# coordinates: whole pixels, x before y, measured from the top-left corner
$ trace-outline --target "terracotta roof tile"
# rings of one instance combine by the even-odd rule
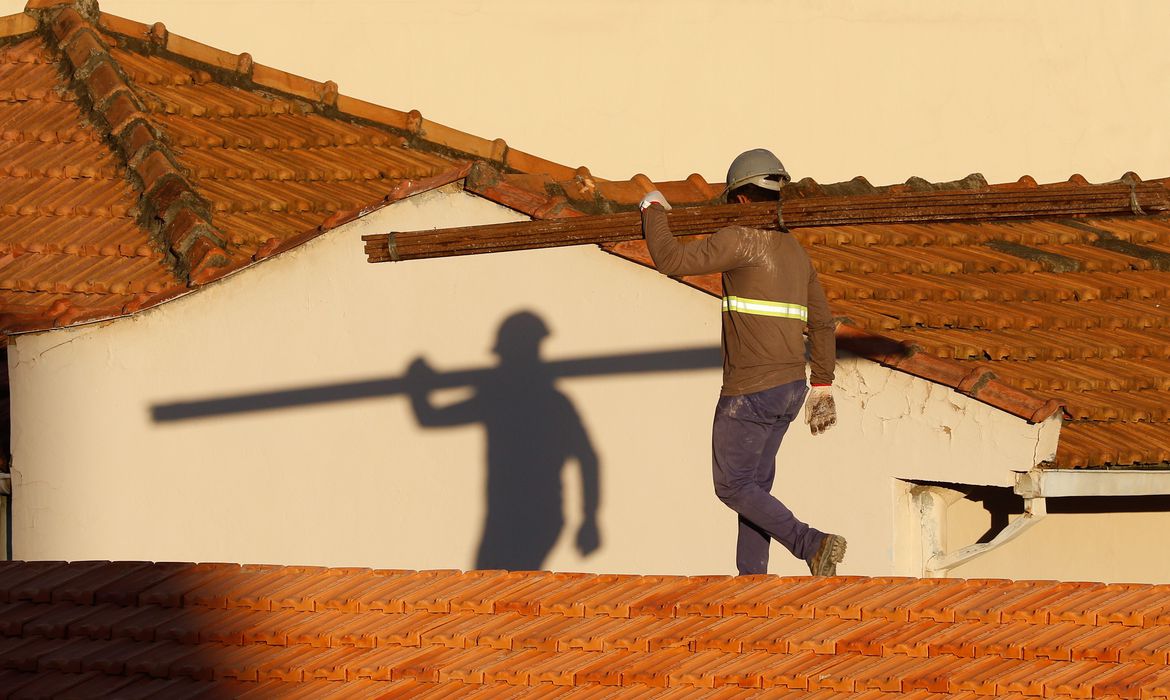
[[[160,641],[168,636],[177,636],[174,631],[174,626],[184,623],[188,616],[178,608],[167,608],[155,606],[137,608],[134,615],[115,620],[109,625],[111,639],[129,639],[137,642]],[[105,620],[101,620],[104,627]]]
[[[556,603],[572,592],[628,591],[635,577],[513,572],[508,578],[526,581],[524,603],[515,610],[453,611],[442,606],[403,613],[357,605],[348,610],[275,610],[254,601],[273,601],[294,582],[306,598],[336,588],[341,581],[381,590],[368,601],[414,590],[431,600],[454,599],[456,592],[506,575],[499,572],[371,572],[367,570],[188,564],[17,562],[0,566],[0,588],[31,591],[85,588],[116,580],[143,594],[120,597],[120,603],[66,602],[52,596],[26,594],[39,601],[0,604],[0,679],[6,689],[26,688],[28,694],[105,692],[192,697],[247,693],[244,697],[496,697],[787,697],[934,697],[938,694],[1011,697],[1154,697],[1163,690],[1170,660],[1170,638],[1159,615],[1167,608],[1164,586],[1079,583],[842,578],[652,578],[653,602],[620,617]],[[71,595],[90,602],[99,596]],[[767,610],[770,618],[747,614]]]

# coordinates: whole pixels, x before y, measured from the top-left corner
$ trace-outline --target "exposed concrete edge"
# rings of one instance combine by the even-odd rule
[[[1170,495],[1170,471],[1153,470],[1087,469],[1035,469],[1017,476],[1014,492],[1024,498],[1140,496]]]

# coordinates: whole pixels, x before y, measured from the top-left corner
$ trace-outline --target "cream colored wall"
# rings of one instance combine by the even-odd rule
[[[1170,580],[1170,559],[1163,555],[1159,537],[1170,528],[1170,512],[1049,512],[1023,535],[951,570],[948,576],[962,578],[986,578],[1088,580],[1109,582],[1164,583]],[[991,526],[990,516],[980,503],[959,498],[947,508],[947,551],[953,551],[975,543]],[[1061,504],[1061,499],[1047,499],[1049,511],[1071,510],[1076,508]],[[1121,505],[1121,499],[1114,499],[1114,504]]]
[[[484,516],[485,436],[483,427],[420,428],[404,395],[170,423],[152,423],[149,410],[156,404],[394,376],[421,355],[438,371],[494,366],[491,350],[500,321],[519,309],[536,312],[550,327],[543,358],[551,360],[717,345],[719,329],[718,301],[591,247],[373,265],[363,261],[361,233],[513,220],[518,214],[450,188],[397,203],[291,252],[153,310],[113,322],[17,337],[10,351],[14,413],[15,544],[18,558],[214,560],[419,568],[472,567]],[[794,425],[781,451],[777,492],[797,513],[819,528],[844,533],[852,543],[843,574],[914,573],[905,552],[905,507],[896,478],[942,479],[1001,485],[1052,452],[1056,432],[1018,420],[944,388],[856,359],[842,359],[837,378],[841,425],[814,439],[803,424]],[[714,499],[710,484],[710,421],[720,379],[718,369],[562,379],[557,385],[573,402],[600,460],[602,548],[585,558],[572,547],[582,494],[574,468],[565,469],[567,527],[544,565],[548,569],[689,574],[733,571],[734,515]],[[777,551],[772,571],[799,575],[804,565]],[[450,390],[435,401],[456,401],[461,390]]]
[[[1170,175],[1170,91],[1165,89],[1170,62],[1164,38],[1170,23],[1170,5],[1162,0],[1059,0],[940,3],[930,0],[858,1],[686,0],[632,3],[624,0],[556,4],[537,0],[190,0],[99,0],[104,11],[144,22],[163,21],[174,32],[232,52],[250,52],[256,61],[319,80],[335,80],[344,93],[403,110],[418,108],[427,118],[488,138],[502,137],[515,147],[571,166],[586,165],[598,176],[624,179],[640,171],[656,179],[680,179],[695,171],[720,181],[732,156],[747,147],[774,148],[793,174],[834,183],[861,174],[876,184],[900,183],[913,174],[940,182],[982,171],[993,182],[1009,182],[1027,173],[1042,181],[1060,181],[1079,171],[1092,181],[1111,181],[1130,169],[1147,178]],[[25,0],[0,0],[0,13],[19,12]]]

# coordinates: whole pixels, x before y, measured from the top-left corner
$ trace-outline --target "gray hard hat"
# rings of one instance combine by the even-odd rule
[[[744,185],[751,184],[770,190],[779,190],[782,185],[790,181],[790,177],[779,159],[771,152],[765,149],[760,148],[743,152],[733,160],[728,170],[726,182],[728,192]]]

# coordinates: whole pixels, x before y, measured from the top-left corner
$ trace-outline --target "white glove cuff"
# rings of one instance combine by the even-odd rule
[[[652,204],[657,203],[663,206],[665,210],[670,210],[672,208],[659,190],[653,190],[645,194],[639,204],[639,209],[644,210]]]

